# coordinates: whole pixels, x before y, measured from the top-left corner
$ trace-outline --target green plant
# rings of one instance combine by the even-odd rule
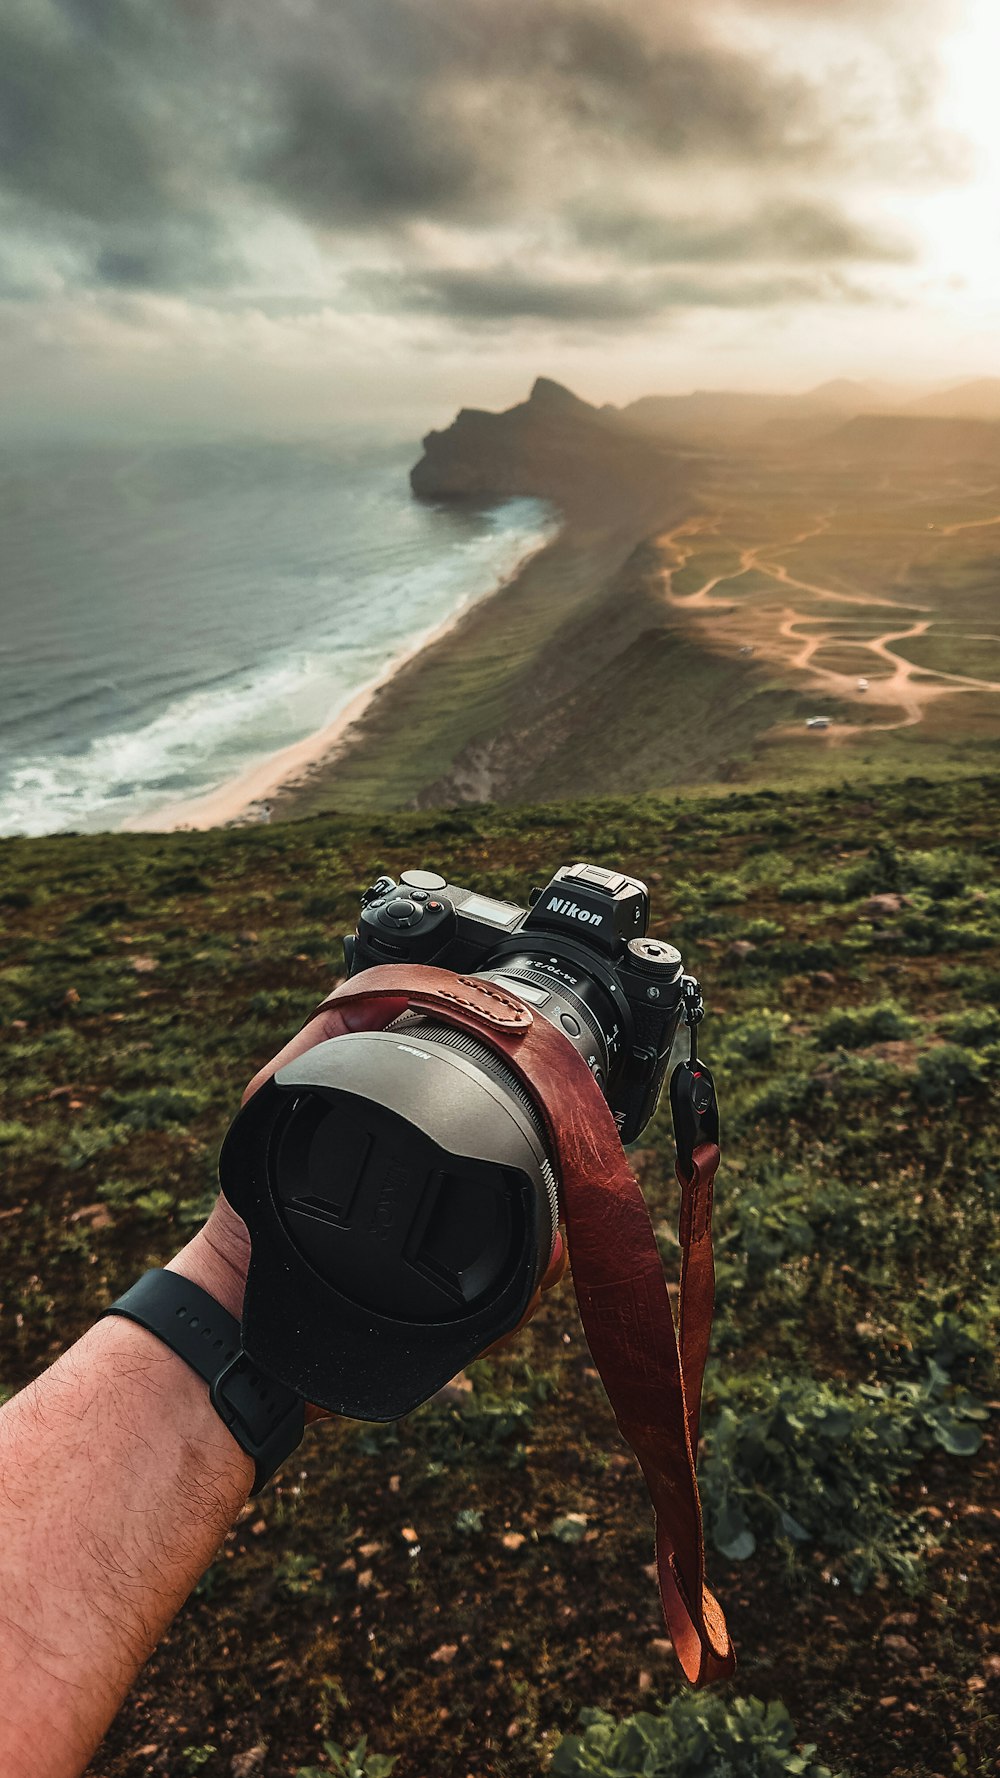
[[[326,1591],[322,1585],[322,1570],[317,1558],[311,1554],[287,1551],[279,1559],[274,1571],[275,1586],[282,1595],[293,1599]]]
[[[966,1391],[953,1385],[944,1367],[929,1357],[923,1378],[846,1389],[811,1377],[777,1377],[751,1372],[716,1384],[701,1469],[702,1496],[710,1540],[730,1560],[746,1560],[762,1541],[783,1541],[791,1558],[794,1546],[810,1544],[839,1561],[853,1589],[860,1593],[882,1571],[915,1585],[918,1574],[916,1557],[929,1540],[919,1516],[897,1512],[890,1489],[935,1446],[953,1455],[972,1455],[978,1449],[987,1409]]]
[[[835,1778],[830,1769],[814,1762],[815,1744],[796,1745],[795,1727],[785,1706],[777,1701],[766,1704],[753,1697],[725,1699],[717,1695],[681,1693],[658,1713],[640,1712],[619,1721],[600,1709],[584,1709],[580,1714],[582,1733],[563,1737],[554,1751],[550,1770],[558,1778],[782,1778],[785,1774],[803,1778]]]
[[[917,1022],[911,1018],[893,1001],[886,1001],[855,1009],[846,1009],[831,1015],[822,1024],[816,1034],[816,1042],[821,1049],[856,1049],[873,1043],[905,1038],[917,1028]]]
[[[367,1736],[363,1735],[352,1749],[345,1749],[339,1744],[329,1740],[324,1741],[323,1750],[329,1764],[322,1767],[317,1766],[299,1767],[294,1778],[330,1778],[331,1771],[339,1778],[389,1778],[398,1756],[378,1754],[367,1749]]]
[[[454,1528],[464,1535],[475,1535],[482,1531],[484,1522],[484,1516],[482,1512],[474,1508],[461,1508],[454,1520]]]

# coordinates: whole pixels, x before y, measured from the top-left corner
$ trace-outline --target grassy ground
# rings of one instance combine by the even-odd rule
[[[718,1206],[719,1304],[701,1463],[713,1573],[741,1658],[733,1693],[783,1701],[826,1765],[870,1778],[939,1778],[996,1771],[1000,1642],[994,1585],[1000,1526],[995,1363],[1000,1260],[995,1089],[1000,1062],[1000,904],[995,777],[680,800],[668,798],[321,819],[206,835],[63,837],[0,845],[0,1014],[4,1060],[0,1128],[0,1383],[16,1389],[143,1268],[168,1256],[212,1202],[216,1150],[247,1076],[298,1026],[339,971],[339,934],[352,922],[358,892],[379,870],[423,862],[495,894],[521,896],[546,867],[579,855],[628,867],[650,880],[659,932],[674,937],[705,983],[710,1009],[702,1050],[718,1073],[726,1127]],[[325,1741],[398,1755],[394,1778],[540,1778],[582,1706],[654,1710],[679,1692],[650,1579],[650,1523],[640,1479],[617,1435],[566,1287],[511,1352],[472,1368],[470,1387],[387,1430],[333,1422],[312,1431],[276,1485],[251,1504],[145,1673],[91,1769],[92,1778],[233,1774],[254,1747],[266,1778],[333,1769]],[[674,1262],[668,1125],[659,1115],[635,1156],[670,1269]]]

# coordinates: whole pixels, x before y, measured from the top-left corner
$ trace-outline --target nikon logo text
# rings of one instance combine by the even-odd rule
[[[548,910],[556,912],[569,918],[574,918],[584,923],[595,925],[602,924],[603,916],[579,907],[576,903],[568,900],[552,897],[546,905]]]

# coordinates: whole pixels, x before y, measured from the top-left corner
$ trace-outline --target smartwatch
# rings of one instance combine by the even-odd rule
[[[255,1366],[242,1349],[241,1324],[206,1291],[175,1271],[152,1269],[102,1313],[124,1316],[152,1333],[179,1356],[208,1384],[211,1403],[241,1448],[255,1461],[254,1497],[303,1439],[305,1404],[297,1394]]]

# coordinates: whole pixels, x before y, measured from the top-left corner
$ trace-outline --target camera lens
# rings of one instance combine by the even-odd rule
[[[603,1085],[617,1061],[621,1047],[622,1017],[615,1003],[613,986],[550,950],[540,955],[528,953],[515,954],[481,974],[506,986],[554,1024],[580,1054]]]

